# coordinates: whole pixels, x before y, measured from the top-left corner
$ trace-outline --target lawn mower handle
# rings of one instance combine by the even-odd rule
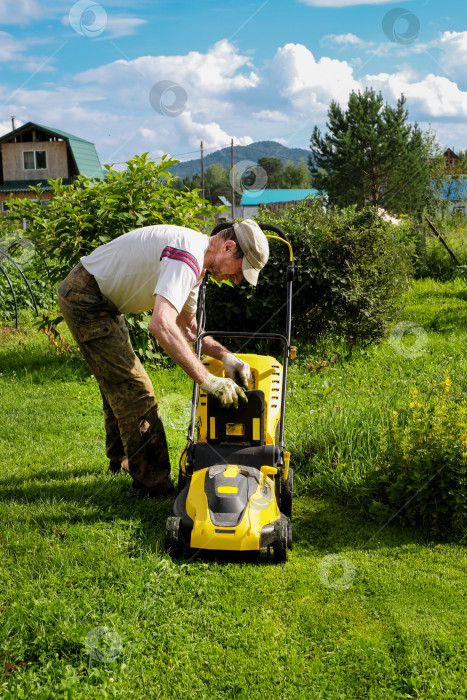
[[[286,304],[286,328],[285,335],[270,333],[229,332],[215,331],[205,331],[206,313],[205,304],[206,284],[211,274],[207,271],[200,289],[200,296],[198,326],[198,333],[194,345],[194,351],[200,358],[202,341],[205,336],[217,336],[274,339],[280,340],[284,348],[281,411],[279,427],[279,447],[281,454],[285,448],[284,439],[286,392],[288,368],[288,361],[290,356],[292,293],[292,286],[294,275],[294,262],[291,245],[285,233],[278,227],[271,224],[258,224],[263,231],[270,231],[275,234],[286,243],[289,250],[290,257],[287,265],[286,274],[287,299]],[[191,418],[187,436],[188,444],[192,443],[194,438],[196,407],[196,401],[198,394],[198,388],[196,382],[193,387],[192,407]],[[221,231],[232,226],[233,222],[224,222],[217,225],[210,235],[215,235]]]

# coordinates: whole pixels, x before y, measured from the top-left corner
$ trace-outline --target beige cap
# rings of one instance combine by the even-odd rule
[[[267,239],[265,235],[258,224],[249,218],[243,221],[234,223],[233,226],[239,244],[244,255],[242,267],[242,272],[244,277],[248,283],[255,286],[257,282],[260,270],[264,267],[268,260],[269,254],[269,247]]]

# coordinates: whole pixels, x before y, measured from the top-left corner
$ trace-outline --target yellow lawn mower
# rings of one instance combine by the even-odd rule
[[[295,348],[290,346],[292,289],[294,266],[292,249],[283,231],[274,225],[260,225],[268,238],[283,243],[289,252],[285,274],[286,282],[286,334],[209,331],[205,330],[205,299],[207,278],[203,281],[200,291],[198,333],[194,348],[200,358],[202,341],[205,336],[269,340],[280,341],[282,348],[282,363],[273,357],[256,354],[236,354],[250,365],[252,377],[246,390],[248,403],[239,403],[238,407],[223,408],[216,398],[201,391],[198,385],[194,384],[191,414],[186,446],[182,453],[179,468],[178,495],[174,504],[174,516],[167,519],[165,547],[174,557],[181,556],[188,550],[251,553],[272,550],[275,563],[285,562],[292,545],[292,529],[291,525],[293,486],[293,470],[290,466],[290,453],[285,450],[284,439],[285,409],[288,360],[295,356]],[[224,367],[221,361],[206,356],[203,361],[211,374],[224,377]],[[212,236],[232,224],[228,222],[219,225],[213,230]]]

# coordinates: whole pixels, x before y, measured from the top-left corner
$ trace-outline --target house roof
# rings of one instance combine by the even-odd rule
[[[34,180],[20,181],[8,181],[4,182],[4,184],[0,186],[0,192],[29,192],[31,186],[40,187],[44,190],[52,190],[52,186],[45,180]],[[71,182],[67,179],[62,179],[63,184],[68,184]]]
[[[10,138],[14,135],[30,127],[36,127],[55,136],[63,137],[67,142],[79,173],[91,178],[103,178],[104,174],[95,147],[93,143],[64,131],[36,123],[29,122],[0,137],[0,143]]]
[[[309,196],[320,194],[319,191],[315,189],[275,189],[253,190],[248,190],[244,189],[241,201],[241,206],[256,206],[260,204],[267,204],[271,203],[295,201],[302,200]]]
[[[229,202],[225,196],[217,196],[216,199],[220,200],[221,203],[226,206],[230,208],[231,207],[231,203]]]
[[[450,148],[448,148],[443,154],[443,156],[447,156],[451,155],[455,158],[460,160],[460,157]]]

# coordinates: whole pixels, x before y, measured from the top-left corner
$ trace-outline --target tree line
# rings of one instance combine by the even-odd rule
[[[291,160],[284,164],[280,159],[272,157],[261,157],[256,164],[265,171],[267,181],[266,188],[271,189],[278,189],[311,188],[311,176],[305,160],[301,159],[297,166]],[[220,196],[225,196],[230,203],[232,196],[232,185],[230,179],[230,169],[219,164],[211,164],[205,172],[204,185],[205,198],[212,203]],[[171,185],[180,191],[198,189],[202,189],[201,175],[196,172],[193,176],[175,180]],[[255,175],[247,170],[241,180],[243,188],[255,188]],[[241,189],[238,185],[235,189],[235,203],[239,204],[242,196]]]

